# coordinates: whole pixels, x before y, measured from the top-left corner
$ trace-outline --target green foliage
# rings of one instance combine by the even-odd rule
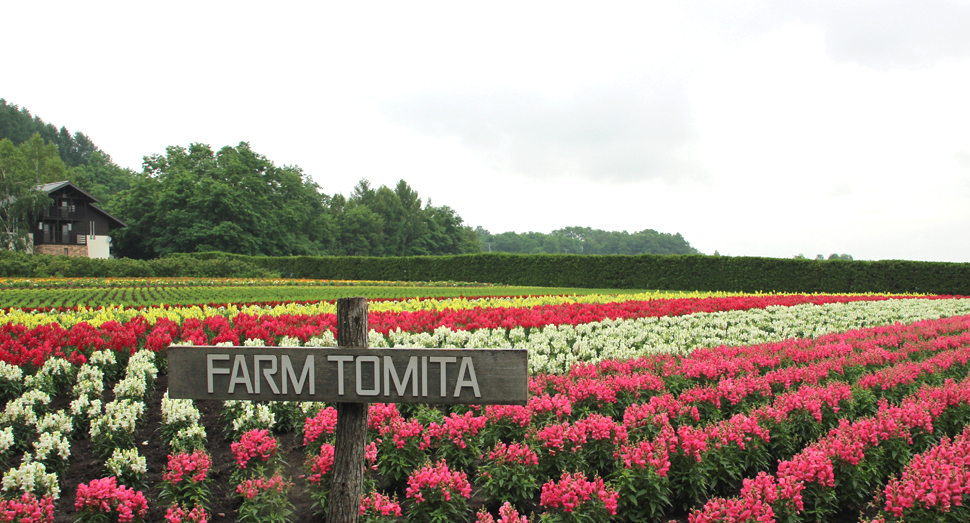
[[[38,117],[34,116],[25,108],[20,109],[17,105],[7,103],[4,99],[0,98],[0,139],[9,139],[15,146],[30,141],[37,134],[45,143],[54,147],[63,163],[68,167],[74,167],[88,164],[95,153],[100,153],[99,149],[87,136],[80,132],[71,133],[64,126],[59,129],[54,125],[46,123]]]
[[[129,226],[114,233],[114,245],[121,256],[143,259],[174,253],[220,251],[234,254],[276,256],[323,255],[372,256],[426,254],[458,254],[477,251],[477,244],[469,241],[470,231],[455,212],[447,207],[423,206],[417,194],[402,179],[394,191],[384,186],[373,190],[367,180],[361,180],[348,200],[341,195],[327,196],[298,166],[279,167],[243,142],[235,147],[226,146],[215,153],[208,145],[195,143],[187,147],[169,146],[165,153],[146,157],[142,174],[136,176],[105,207]],[[100,178],[94,165],[83,173],[95,184]]]
[[[278,273],[240,259],[216,258],[199,260],[194,258],[176,256],[152,260],[118,259],[100,259],[20,253],[0,249],[0,277],[66,277],[89,278],[149,277],[266,278],[279,277]]]
[[[8,139],[0,139],[0,251],[26,251],[32,244],[33,218],[44,208],[50,204],[51,200],[45,193],[37,189],[37,185],[63,175],[64,166],[57,154],[56,146],[45,146],[39,135],[35,134],[31,139],[17,147]]]
[[[201,259],[228,258],[248,262],[288,277],[324,279],[407,281],[470,281],[519,286],[615,289],[644,289],[743,292],[836,293],[908,293],[970,295],[970,263],[927,262],[894,260],[870,261],[824,261],[773,258],[684,255],[593,256],[571,255],[484,253],[448,256],[379,257],[331,256],[255,257],[205,253],[192,256]]]
[[[656,521],[661,519],[665,512],[672,504],[672,494],[668,477],[662,476],[653,467],[640,468],[619,468],[611,478],[611,483],[619,493],[619,512],[630,521]]]
[[[509,232],[494,235],[478,226],[475,231],[482,252],[498,252],[528,254],[597,254],[601,255],[676,254],[700,254],[679,234],[659,233],[651,228],[630,234],[626,231],[607,231],[585,227],[572,227],[556,230],[549,234],[534,232],[521,233]]]

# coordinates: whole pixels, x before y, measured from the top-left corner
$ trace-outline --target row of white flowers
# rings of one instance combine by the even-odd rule
[[[113,389],[115,399],[105,404],[103,413],[95,411],[94,416],[90,415],[93,409],[88,409],[89,427],[89,436],[94,447],[106,455],[110,452],[105,465],[107,471],[123,482],[138,482],[147,472],[147,460],[139,454],[134,436],[139,422],[144,419],[146,408],[146,400],[151,396],[158,371],[154,363],[155,353],[143,350],[130,356],[125,371],[124,377],[117,382]],[[101,356],[96,364],[106,366],[114,365],[110,357]],[[92,408],[97,400],[92,400],[88,403]]]
[[[827,334],[900,322],[904,323],[970,314],[970,299],[892,299],[820,305],[774,306],[768,308],[622,320],[607,320],[571,326],[565,325],[531,329],[520,328],[504,329],[453,330],[442,326],[432,333],[392,332],[386,336],[372,330],[369,334],[369,347],[482,348],[511,348],[528,349],[530,372],[564,373],[576,362],[597,362],[607,359],[626,359],[661,353],[685,355],[699,347],[738,346],[772,342],[792,338],[816,337]],[[308,340],[306,346],[336,346],[336,341],[330,333]],[[246,342],[261,344],[257,339]]]
[[[201,423],[201,412],[195,407],[194,400],[188,399],[171,399],[166,390],[161,401],[161,414],[162,420],[160,430],[164,443],[176,452],[191,452],[198,449],[203,449],[207,440],[205,429]]]

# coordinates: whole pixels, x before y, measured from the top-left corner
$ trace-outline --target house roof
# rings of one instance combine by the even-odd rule
[[[89,198],[94,202],[98,202],[98,199],[86,192],[69,181],[58,181],[60,182],[55,182],[44,184],[37,186],[37,189],[45,192],[49,194],[59,189],[69,186]]]
[[[100,206],[93,204],[99,200],[71,182],[69,181],[60,181],[39,185],[35,188],[46,193],[49,195],[58,190],[68,187],[80,193],[91,200],[92,204],[89,206],[104,215],[110,220],[116,222],[117,226],[126,227],[126,223],[115,217],[100,207]]]

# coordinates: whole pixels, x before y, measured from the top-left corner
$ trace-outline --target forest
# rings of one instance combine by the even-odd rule
[[[216,150],[207,144],[171,145],[164,152],[145,156],[141,172],[120,167],[85,134],[57,127],[0,97],[0,224],[6,232],[7,248],[21,250],[27,239],[26,229],[16,227],[48,203],[34,188],[39,184],[67,179],[98,199],[101,207],[128,225],[112,233],[113,256],[148,260],[172,253],[219,251],[238,254],[276,256],[303,255],[391,256],[442,255],[482,252],[597,254],[698,254],[680,234],[666,234],[649,229],[633,233],[597,230],[586,227],[569,227],[546,234],[537,232],[493,234],[481,227],[471,228],[452,207],[433,205],[402,179],[393,187],[375,187],[362,178],[349,195],[327,194],[300,166],[279,166],[243,142]]]

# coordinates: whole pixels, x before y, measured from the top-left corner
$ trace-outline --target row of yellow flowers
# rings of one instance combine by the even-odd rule
[[[204,319],[211,316],[233,317],[240,313],[255,315],[311,315],[335,313],[337,308],[334,302],[321,301],[312,303],[291,302],[271,306],[254,304],[194,305],[162,305],[138,308],[121,306],[83,307],[61,311],[29,311],[20,309],[0,310],[0,324],[15,323],[31,328],[56,322],[66,329],[83,321],[96,328],[109,321],[124,323],[140,315],[151,325],[163,318],[181,324],[187,318]],[[749,296],[754,295],[749,293],[656,291],[633,294],[552,295],[509,297],[416,298],[412,299],[373,301],[369,302],[369,310],[377,312],[409,312],[425,310],[467,310],[479,308],[530,308],[548,305],[579,304],[595,304],[662,299]]]

